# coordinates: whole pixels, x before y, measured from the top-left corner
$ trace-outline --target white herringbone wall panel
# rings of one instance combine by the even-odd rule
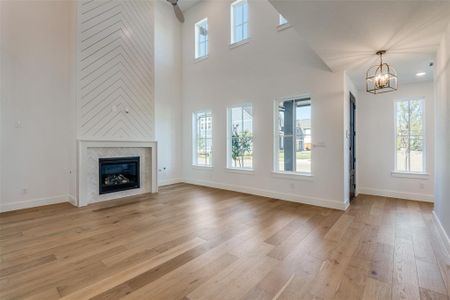
[[[153,1],[137,0],[90,0],[79,2],[79,41],[78,72],[79,76],[78,89],[78,136],[82,139],[154,140],[154,83],[153,36],[154,32],[153,9]]]

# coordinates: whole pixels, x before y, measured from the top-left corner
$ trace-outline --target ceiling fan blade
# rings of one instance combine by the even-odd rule
[[[176,16],[181,23],[185,22],[184,21],[184,16],[180,8],[176,3],[174,6],[173,4],[174,11]]]

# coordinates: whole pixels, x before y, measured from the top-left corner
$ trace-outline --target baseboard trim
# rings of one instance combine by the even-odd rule
[[[76,206],[76,202],[75,199],[72,200],[70,195],[60,195],[46,198],[33,199],[29,200],[3,204],[0,205],[0,212],[5,212],[17,210],[37,207],[42,206],[67,202],[72,204]]]
[[[436,214],[436,213],[433,209],[433,222],[439,234],[439,238],[440,238],[442,243],[447,251],[447,254],[450,255],[450,239],[447,234],[447,233],[442,225],[441,221]]]
[[[184,179],[183,182],[190,184],[209,187],[232,191],[266,197],[278,199],[286,201],[318,206],[335,209],[342,210],[346,210],[349,205],[348,201],[347,203],[324,199],[316,198],[285,193],[276,192],[268,190],[260,189],[256,188],[239,186],[240,185],[223,184],[210,181],[199,180],[191,179]]]
[[[159,180],[158,183],[158,187],[170,185],[184,182],[184,180],[180,178],[171,178],[173,179]]]
[[[72,204],[74,206],[78,207],[78,201],[75,196],[69,194],[68,197],[68,202]]]
[[[447,252],[447,255],[450,255],[450,239],[440,221],[434,210],[433,210],[432,214],[433,218],[432,218],[436,228],[439,234],[439,238],[441,239],[442,245],[443,243],[445,247]]]
[[[410,193],[388,190],[377,189],[364,187],[360,187],[358,190],[358,193],[379,196],[395,198],[425,202],[435,203],[434,202],[434,196],[428,194]]]

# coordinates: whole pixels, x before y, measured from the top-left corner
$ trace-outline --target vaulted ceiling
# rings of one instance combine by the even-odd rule
[[[368,67],[377,63],[379,59],[374,55],[377,50],[384,49],[388,50],[385,60],[397,68],[400,83],[428,80],[432,80],[432,69],[429,64],[433,59],[441,37],[450,19],[450,1],[418,1],[402,0],[380,1],[368,0],[352,1],[332,0],[328,1],[280,0],[269,0],[272,4],[289,22],[299,34],[318,54],[331,70],[338,71],[346,70],[359,88],[363,88],[365,72]],[[417,72],[425,72],[428,74],[420,78],[415,77]]]

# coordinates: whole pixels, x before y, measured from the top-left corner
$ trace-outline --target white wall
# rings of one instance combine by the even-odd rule
[[[436,136],[439,137],[436,142],[436,164],[435,203],[435,212],[443,226],[448,236],[450,236],[450,146],[450,24],[441,41],[437,56],[435,68],[436,105],[435,109],[436,115]]]
[[[157,0],[155,3],[155,108],[156,130],[156,138],[158,142],[158,180],[160,185],[164,185],[181,181],[182,173],[182,122],[181,81],[181,26],[174,14],[172,6],[164,0]]]
[[[57,202],[66,201],[70,183],[71,151],[71,143],[74,139],[71,106],[73,102],[70,90],[72,75],[71,70],[74,52],[72,45],[74,33],[71,27],[73,14],[73,1],[1,1],[1,38],[1,108],[1,172],[2,200],[0,210],[8,210]]]
[[[230,50],[229,44],[230,38],[230,10],[228,1],[208,1],[197,4],[185,13],[186,20],[183,26],[182,38],[183,60],[183,176],[189,182],[244,191],[290,200],[340,208],[344,208],[344,190],[342,177],[344,170],[344,113],[344,75],[330,72],[318,57],[300,38],[292,28],[277,32],[278,14],[268,1],[249,1],[249,22],[250,42]],[[298,177],[279,177],[272,174],[273,136],[273,104],[275,99],[291,96],[302,95],[306,93],[312,96],[312,139],[314,144],[324,143],[324,147],[314,147],[312,155],[312,167],[313,177],[309,179]],[[236,173],[226,170],[226,109],[229,105],[251,102],[254,108],[254,173]],[[192,167],[192,147],[191,134],[192,112],[203,109],[211,109],[213,114],[213,169],[203,169]],[[194,23],[208,16],[209,26],[209,57],[205,60],[194,63]]]
[[[358,156],[357,161],[359,177],[357,187],[360,193],[380,195],[415,200],[433,201],[434,176],[434,94],[432,82],[399,85],[399,91],[383,94],[373,95],[362,91],[358,94],[357,111],[357,126],[358,130],[357,139]],[[395,130],[394,113],[394,101],[400,99],[416,98],[424,97],[426,102],[425,111],[426,122],[425,127],[426,133],[426,171],[429,175],[425,178],[410,178],[394,177],[391,173],[394,169],[394,155],[395,143],[394,134]]]

